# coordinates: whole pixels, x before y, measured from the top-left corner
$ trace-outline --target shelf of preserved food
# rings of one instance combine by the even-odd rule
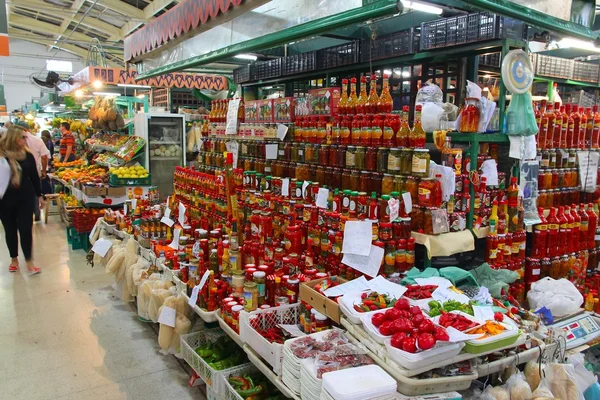
[[[149,158],[151,159],[149,160],[181,160],[181,157],[177,156],[154,156]]]

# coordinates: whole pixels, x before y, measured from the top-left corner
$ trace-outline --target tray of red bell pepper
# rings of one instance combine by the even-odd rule
[[[407,290],[403,295],[408,298],[413,300],[417,300],[428,299],[432,297],[432,293],[437,289],[438,285],[406,285]]]

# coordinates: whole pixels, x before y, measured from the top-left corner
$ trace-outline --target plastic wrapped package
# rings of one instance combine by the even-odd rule
[[[134,240],[128,240],[125,246],[126,255],[125,258],[124,262],[126,266],[127,267],[128,267],[136,262],[138,257],[138,246],[136,241]]]
[[[498,386],[496,387],[489,387],[484,391],[483,395],[486,396],[490,396],[494,400],[511,400],[510,393],[508,389],[504,386]]]
[[[436,85],[430,82],[425,82],[418,91],[416,98],[415,105],[421,105],[423,106],[427,103],[433,103],[440,107],[443,107],[443,93],[441,89]]]
[[[125,250],[121,247],[122,248],[115,249],[112,255],[106,265],[106,272],[110,275],[116,275],[120,267],[124,260],[125,256]]]
[[[135,296],[137,292],[135,284],[134,285],[133,274],[134,268],[136,268],[139,264],[139,257],[136,257],[136,258],[135,262],[130,265],[126,268],[125,276],[126,282],[126,286],[129,291],[131,296]]]
[[[167,289],[154,289],[151,293],[150,299],[148,307],[148,313],[149,317],[154,323],[158,322],[159,313],[159,309],[163,304],[166,298],[175,295],[174,291]]]
[[[532,395],[532,390],[527,382],[523,373],[521,372],[511,376],[507,382],[507,386],[509,390],[511,400],[531,400],[533,396]]]
[[[532,395],[534,400],[549,399],[553,399],[555,398],[550,388],[550,386],[546,379],[547,378],[544,378],[540,380],[539,379],[537,387],[534,391]]]
[[[179,353],[180,345],[180,336],[189,333],[192,325],[191,321],[187,317],[183,315],[178,313],[176,319],[176,321],[169,351],[173,354]]]
[[[575,370],[573,365],[567,364],[552,363],[547,365],[544,369],[547,381],[553,394],[556,398],[563,399],[575,400],[584,399],[578,388],[575,376]]]
[[[168,353],[173,337],[175,329],[172,327],[162,324],[161,323],[159,329],[158,342],[160,347],[163,353]]]
[[[99,223],[100,225],[100,220],[99,218],[96,222],[94,234],[89,239],[91,245],[93,246],[100,237],[100,236],[103,230],[105,232],[104,228],[98,228]]]
[[[151,296],[152,291],[160,281],[159,279],[161,278],[160,274],[151,274],[140,286],[138,292],[138,314],[141,318],[145,319],[149,319],[148,312],[148,307]]]
[[[588,388],[598,382],[595,375],[587,369],[586,369],[585,365],[584,354],[578,353],[568,357],[567,362],[573,366],[575,372],[574,377],[580,393],[585,393]]]
[[[181,314],[187,317],[189,317],[190,309],[188,305],[187,299],[183,296],[182,295],[178,295],[175,302],[175,308],[178,314]]]
[[[532,283],[531,288],[527,295],[530,308],[536,310],[544,306],[549,309],[554,317],[558,317],[570,314],[578,310],[583,302],[583,297],[573,283],[565,279],[554,280],[548,276],[536,282]]]
[[[527,362],[525,366],[524,371],[525,378],[531,389],[535,391],[538,387],[542,378],[541,379],[540,372],[540,365],[536,361],[530,360],[532,361]]]
[[[120,298],[126,303],[132,302],[134,300],[127,286],[126,282],[123,282],[122,286],[121,284],[121,288],[122,292]]]
[[[428,102],[423,105],[422,110],[422,127],[425,132],[432,132],[440,129],[440,121],[444,113],[444,109],[439,105],[435,103]]]

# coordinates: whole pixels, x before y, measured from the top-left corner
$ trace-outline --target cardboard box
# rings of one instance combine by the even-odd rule
[[[106,196],[107,191],[107,187],[105,186],[98,187],[94,186],[82,185],[81,191],[82,189],[83,194],[89,197],[99,197]]]
[[[310,305],[319,312],[327,316],[336,323],[339,324],[342,313],[337,302],[334,300],[325,296],[314,289],[314,287],[325,279],[319,279],[301,283],[300,288],[299,299]],[[340,277],[335,277],[339,282],[340,284],[348,281]]]
[[[108,187],[107,190],[106,196],[111,197],[122,197],[126,195],[127,193],[127,188],[125,187]]]
[[[341,95],[341,91],[339,87],[331,87],[327,88],[313,89],[308,91],[309,105],[309,112],[311,116],[328,116],[332,117],[338,115],[337,108]]]
[[[291,97],[285,97],[283,98],[273,99],[274,111],[274,121],[277,122],[282,122],[282,123],[295,121],[294,99]]]

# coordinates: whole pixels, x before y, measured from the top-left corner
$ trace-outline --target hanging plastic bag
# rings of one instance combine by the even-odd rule
[[[497,400],[511,400],[509,391],[506,386],[501,386],[493,387],[489,386],[483,393],[483,396],[490,396],[492,399]]]
[[[507,110],[506,117],[506,132],[508,135],[521,136],[531,136],[537,134],[538,129],[532,107],[532,98],[530,93],[528,92],[521,94],[513,94],[512,98]]]
[[[567,362],[572,365],[573,365],[575,373],[575,380],[579,389],[580,393],[585,393],[588,388],[598,382],[594,374],[585,368],[584,362],[584,358],[583,354],[579,353],[567,358]]]
[[[428,102],[423,105],[422,110],[422,127],[425,132],[432,132],[436,130],[440,129],[440,122],[441,118],[444,113],[443,108],[438,105],[434,103]]]
[[[539,384],[533,393],[533,398],[534,400],[545,399],[553,399],[555,398],[550,388],[550,386],[546,378],[542,378]]]
[[[573,365],[567,364],[551,363],[546,366],[545,371],[547,381],[554,396],[559,399],[578,400],[584,400],[583,393],[579,391],[575,376],[576,376],[575,370]]]
[[[522,372],[520,372],[508,378],[507,384],[510,394],[510,400],[531,400],[533,396],[532,395],[532,391],[524,376]]]
[[[532,284],[527,296],[530,307],[535,310],[545,307],[551,311],[554,317],[558,317],[570,314],[578,310],[583,302],[583,297],[574,285],[569,281],[565,279],[555,280],[549,277],[546,277]]]

